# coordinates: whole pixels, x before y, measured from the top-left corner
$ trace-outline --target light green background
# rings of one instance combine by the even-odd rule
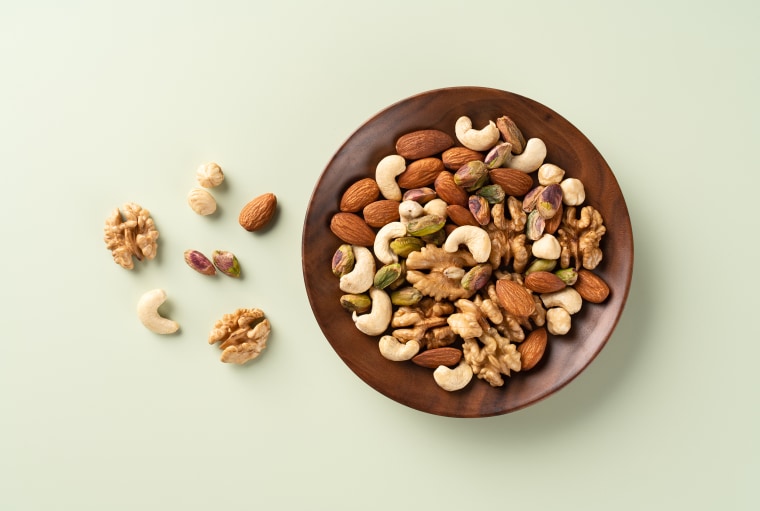
[[[0,510],[411,509],[757,509],[760,459],[757,368],[760,361],[758,338],[757,220],[760,12],[755,1],[617,1],[47,2],[0,2],[0,164],[2,168],[0,366]],[[335,150],[363,122],[385,106],[421,91],[454,85],[477,85],[509,90],[544,103],[571,121],[593,141],[615,172],[626,197],[634,228],[636,259],[628,306],[607,347],[584,373],[558,394],[514,414],[479,420],[442,418],[408,409],[366,387],[337,357],[312,318],[301,275],[301,227],[312,187]],[[130,273],[115,266],[102,241],[102,223],[114,207],[133,200],[150,209],[161,231],[161,257]],[[258,361],[242,368],[222,364],[205,337],[218,316],[242,306],[262,307],[274,324],[269,348]],[[195,216],[184,203],[199,163],[216,159],[226,171],[228,186],[215,191],[221,214],[211,219]],[[245,279],[204,278],[185,267],[181,255],[186,248],[231,250],[240,256]],[[168,314],[182,325],[181,335],[160,338],[144,329],[133,312],[140,294],[158,286],[169,293]],[[243,232],[235,221],[241,204],[267,190],[278,194],[281,210],[273,229],[260,236]]]

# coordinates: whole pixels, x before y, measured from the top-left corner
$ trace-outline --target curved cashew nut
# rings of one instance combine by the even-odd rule
[[[413,339],[403,343],[391,335],[383,335],[379,341],[379,349],[382,356],[387,359],[393,361],[404,361],[409,360],[415,356],[420,350],[420,346],[419,342]]]
[[[179,323],[163,317],[159,314],[158,309],[167,299],[167,295],[163,289],[155,289],[144,293],[138,301],[137,308],[138,317],[142,324],[151,331],[158,334],[170,334],[176,332],[179,328]]]
[[[545,143],[539,138],[530,138],[526,143],[524,150],[521,154],[513,156],[506,161],[505,166],[527,173],[531,173],[539,169],[547,155],[547,149]]]
[[[571,315],[581,311],[583,301],[580,293],[572,287],[568,286],[558,291],[550,293],[545,293],[540,295],[541,300],[546,308],[559,307],[567,311]]]
[[[479,226],[464,225],[456,228],[451,232],[444,243],[443,248],[446,252],[453,253],[459,249],[459,245],[464,244],[468,248],[476,262],[481,263],[487,261],[491,252],[491,241],[487,232]]]
[[[402,200],[402,195],[401,190],[395,178],[402,173],[406,168],[406,161],[402,156],[393,154],[385,157],[377,164],[375,175],[375,180],[379,188],[381,193],[386,199],[395,200]]]
[[[354,245],[353,248],[355,260],[354,267],[352,271],[342,276],[339,282],[339,287],[344,293],[359,294],[365,292],[372,286],[376,269],[374,256],[368,248]]]
[[[471,381],[473,374],[472,368],[463,359],[454,369],[441,365],[434,370],[433,375],[436,383],[443,389],[447,391],[456,391],[462,389]]]
[[[407,200],[399,203],[399,214],[401,222],[406,223],[410,221],[423,215],[425,211],[424,210],[422,205],[416,201],[412,200]]]
[[[401,222],[391,222],[384,226],[377,232],[373,246],[375,255],[383,264],[389,264],[398,262],[398,256],[390,248],[390,243],[393,239],[405,236],[407,235],[407,229],[405,224]]]
[[[374,287],[369,288],[370,297],[372,301],[372,307],[370,312],[359,316],[355,311],[351,316],[357,328],[362,332],[368,335],[373,336],[382,334],[388,327],[392,318],[392,303],[389,295],[384,291]]]
[[[493,147],[498,141],[500,137],[500,132],[493,121],[489,121],[488,125],[479,130],[473,128],[471,119],[466,116],[460,116],[455,123],[455,134],[458,140],[467,148],[477,151],[484,151]]]
[[[447,219],[447,207],[448,205],[443,199],[437,198],[430,201],[424,205],[423,209],[425,214],[437,215]]]

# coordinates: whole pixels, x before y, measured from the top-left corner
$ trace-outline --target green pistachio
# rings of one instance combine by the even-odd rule
[[[341,277],[352,271],[355,263],[355,257],[353,249],[350,244],[343,244],[335,252],[332,259],[332,271],[335,276]]]
[[[473,292],[480,290],[489,282],[492,274],[492,266],[489,264],[480,264],[475,266],[465,273],[466,274],[462,277],[461,284],[462,288],[468,291]]]
[[[538,201],[542,192],[544,188],[544,185],[539,185],[531,190],[524,196],[522,205],[523,209],[526,213],[529,213],[535,209]]]
[[[525,231],[527,238],[533,241],[535,241],[542,237],[545,229],[545,225],[546,221],[539,211],[535,209],[528,214],[526,222]]]
[[[402,198],[402,201],[411,200],[418,202],[420,204],[425,204],[430,201],[436,198],[437,194],[435,190],[429,187],[423,187],[419,188],[411,189],[405,192]]]
[[[383,289],[389,286],[401,276],[402,272],[402,267],[400,263],[391,263],[380,268],[375,274],[373,284],[378,289]]]
[[[390,295],[392,304],[398,306],[412,306],[420,302],[423,297],[422,293],[414,287],[408,286],[393,291]]]
[[[490,213],[490,209],[488,201],[484,197],[477,195],[471,195],[468,200],[468,208],[477,222],[481,225],[487,225],[490,221],[491,216]]]
[[[429,235],[421,236],[420,238],[423,242],[427,243],[431,243],[437,246],[441,246],[445,241],[447,235],[444,229],[441,229]]]
[[[401,259],[398,264],[402,267],[398,278],[391,283],[387,287],[388,290],[394,290],[399,288],[407,283],[406,278],[406,259]]]
[[[559,184],[548,184],[542,191],[539,196],[536,206],[536,210],[540,213],[543,218],[548,219],[552,218],[558,211],[562,204],[563,194],[562,189]]]
[[[507,160],[511,154],[512,144],[505,142],[506,143],[501,143],[493,147],[487,154],[483,162],[487,165],[488,169],[500,168]]]
[[[456,171],[454,175],[454,183],[464,188],[468,191],[473,191],[477,189],[485,183],[488,177],[488,168],[485,163],[479,160],[474,160],[465,164]]]
[[[525,273],[527,275],[534,272],[541,271],[551,271],[555,268],[557,263],[556,260],[542,259],[536,259],[530,264]]]
[[[347,294],[340,297],[340,302],[343,308],[350,312],[362,313],[368,311],[371,307],[371,298],[366,294]]]
[[[505,200],[506,194],[504,190],[500,185],[496,184],[490,184],[482,187],[476,192],[478,196],[484,197],[488,202],[490,204],[494,204],[501,203]]]
[[[235,255],[227,251],[215,250],[212,254],[212,259],[214,264],[219,271],[224,274],[231,277],[236,278],[240,277],[241,271],[239,263]]]
[[[446,220],[444,217],[437,215],[424,215],[424,216],[411,220],[407,225],[407,232],[413,236],[426,236],[434,233],[442,229],[445,224]]]
[[[396,238],[390,242],[390,249],[395,254],[402,257],[407,257],[411,252],[418,251],[425,245],[420,238],[413,236],[404,236],[406,237]]]
[[[566,285],[571,286],[575,284],[577,280],[578,276],[577,271],[573,268],[566,268],[555,271],[555,275],[559,277]]]

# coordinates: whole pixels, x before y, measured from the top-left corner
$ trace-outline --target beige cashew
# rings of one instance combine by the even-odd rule
[[[547,155],[547,149],[545,143],[540,138],[530,138],[526,143],[524,151],[520,155],[515,155],[508,159],[504,166],[516,169],[526,173],[530,173],[539,169]]]
[[[581,295],[573,288],[568,286],[558,291],[550,293],[545,293],[540,295],[541,300],[546,308],[560,307],[572,315],[580,311],[582,306],[583,301]]]
[[[430,201],[424,205],[423,209],[425,214],[432,215],[436,215],[447,219],[447,209],[448,205],[443,199],[437,198]]]
[[[443,389],[450,392],[459,390],[465,387],[471,381],[473,374],[472,368],[463,359],[454,369],[444,366],[440,366],[434,370],[433,374],[435,382]]]
[[[416,201],[412,200],[407,200],[399,203],[399,211],[400,221],[406,224],[406,223],[425,214],[425,212],[422,205]]]
[[[555,260],[559,258],[561,254],[561,246],[556,237],[547,233],[542,235],[543,236],[533,243],[531,249],[532,255],[539,259],[550,260]]]
[[[548,331],[553,335],[564,335],[568,333],[571,327],[571,316],[563,307],[554,307],[547,310],[546,315],[546,326]]]
[[[407,235],[407,229],[405,224],[401,222],[392,222],[385,225],[377,232],[374,243],[374,253],[378,260],[385,264],[389,264],[398,262],[398,255],[393,252],[390,248],[390,243],[393,239],[405,236]]]
[[[415,356],[420,350],[420,346],[419,342],[413,339],[403,343],[391,335],[383,335],[379,341],[379,349],[382,356],[387,359],[393,361],[404,361],[409,360]]]
[[[445,251],[451,253],[456,252],[461,244],[465,245],[471,253],[476,262],[482,263],[488,260],[491,250],[491,241],[487,231],[478,226],[464,225],[456,228],[451,232],[444,243],[443,248]]]
[[[367,335],[374,336],[382,334],[389,327],[392,317],[392,304],[389,295],[383,290],[373,287],[368,290],[372,301],[372,307],[369,313],[359,315],[354,311],[352,317],[355,324],[359,330]]]
[[[179,328],[179,323],[163,317],[159,314],[158,309],[167,299],[167,295],[163,289],[154,289],[143,294],[139,300],[137,306],[137,310],[138,318],[146,328],[155,333],[160,334],[170,334],[176,332]]]
[[[570,206],[576,206],[582,204],[585,200],[585,189],[582,181],[576,178],[567,178],[559,183],[562,190],[564,204]]]
[[[339,282],[339,287],[344,293],[358,294],[366,292],[372,286],[376,269],[375,260],[371,251],[366,247],[353,245],[352,248],[354,252],[355,263],[352,271],[342,276]]]
[[[477,151],[484,151],[490,149],[497,143],[500,137],[500,132],[493,121],[489,121],[489,124],[480,130],[474,129],[470,118],[466,116],[460,116],[455,123],[455,134],[458,140],[467,148]]]
[[[396,200],[400,201],[402,198],[402,192],[395,178],[406,170],[406,161],[402,156],[393,154],[385,157],[377,164],[375,175],[375,180],[384,198],[391,200]]]

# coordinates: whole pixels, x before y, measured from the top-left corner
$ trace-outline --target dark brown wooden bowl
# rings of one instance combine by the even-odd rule
[[[477,87],[453,87],[425,92],[401,101],[380,112],[358,129],[338,150],[317,181],[306,214],[302,240],[302,264],[305,286],[314,315],[324,335],[335,351],[356,375],[380,393],[411,408],[437,415],[456,417],[481,417],[503,414],[526,407],[558,391],[584,370],[606,344],[620,317],[629,291],[633,265],[633,241],[631,224],[625,201],[615,177],[602,156],[587,138],[568,121],[544,105],[516,94],[494,89]],[[395,152],[395,142],[399,136],[418,129],[437,128],[454,136],[455,120],[462,115],[470,116],[476,128],[502,115],[509,115],[522,130],[526,138],[537,137],[545,141],[548,151],[547,161],[566,169],[566,176],[580,178],[586,187],[586,202],[600,211],[608,228],[602,244],[605,259],[595,270],[611,287],[611,295],[605,303],[598,305],[588,303],[574,316],[571,332],[564,336],[551,336],[543,360],[532,370],[513,374],[502,387],[495,388],[476,378],[463,390],[448,393],[435,384],[431,371],[408,362],[394,362],[384,359],[379,352],[376,338],[367,336],[356,329],[350,315],[340,307],[338,280],[331,272],[331,258],[341,242],[329,229],[331,216],[337,212],[341,195],[350,184],[363,177],[373,177],[379,159]]]

